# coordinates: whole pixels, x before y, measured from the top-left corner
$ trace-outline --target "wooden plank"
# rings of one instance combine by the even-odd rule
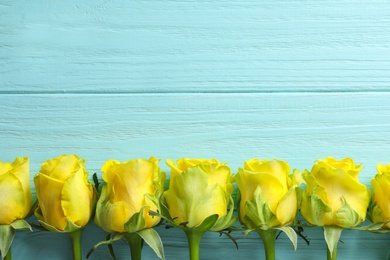
[[[98,171],[106,159],[126,160],[130,158],[156,156],[163,159],[185,157],[216,157],[229,163],[234,171],[242,165],[243,161],[254,157],[277,158],[289,161],[293,168],[310,168],[314,160],[328,156],[343,157],[351,157],[366,166],[361,178],[367,184],[375,172],[375,164],[390,162],[388,148],[390,137],[390,112],[389,93],[265,93],[249,94],[179,94],[77,95],[69,94],[0,95],[0,108],[3,112],[0,118],[0,159],[11,160],[17,156],[27,155],[32,158],[32,170],[37,171],[43,161],[64,153],[76,153],[85,158],[91,172]]]
[[[308,3],[296,0],[284,1],[188,1],[104,1],[80,3],[76,1],[42,3],[38,2],[4,0],[0,6],[0,93],[92,93],[225,92],[289,92],[326,91],[387,91],[390,81],[390,51],[389,2],[380,0],[370,1],[317,1]]]
[[[26,259],[30,256],[41,259],[68,260],[72,258],[68,236],[64,234],[56,234],[51,232],[39,231],[31,233],[24,231],[19,231],[15,237],[13,248],[13,260]],[[252,233],[246,238],[239,231],[232,234],[236,239],[239,246],[238,251],[230,239],[217,233],[206,233],[201,242],[200,259],[209,260],[220,258],[243,260],[248,259],[264,259],[264,248],[258,234]],[[390,253],[388,246],[390,239],[388,235],[381,235],[353,230],[345,230],[342,235],[343,243],[339,243],[338,250],[338,259],[351,259],[362,260],[371,259],[386,260]],[[298,239],[298,249],[294,252],[291,244],[285,236],[281,235],[276,242],[276,259],[308,260],[315,259],[326,259],[326,245],[320,228],[305,229],[304,234],[308,236],[310,243],[308,247],[303,240]],[[186,237],[180,229],[165,229],[163,225],[156,228],[164,244],[166,259],[189,259]],[[83,237],[83,252],[88,252],[94,244],[105,239],[106,233],[94,224],[90,224],[86,227]],[[114,244],[117,259],[130,259],[129,246],[122,240]],[[106,246],[101,246],[91,255],[90,260],[111,259]],[[150,248],[146,244],[142,250],[144,260],[158,259]]]

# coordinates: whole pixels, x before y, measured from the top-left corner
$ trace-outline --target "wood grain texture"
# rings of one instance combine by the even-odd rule
[[[377,163],[389,163],[390,123],[390,2],[380,0],[366,1],[330,0],[308,1],[295,0],[279,1],[224,1],[190,0],[146,1],[136,0],[62,1],[56,0],[43,2],[0,0],[0,160],[10,161],[19,156],[30,156],[32,176],[45,160],[64,154],[75,153],[86,159],[87,171],[100,173],[100,168],[107,159],[124,160],[154,156],[162,159],[160,166],[166,171],[165,159],[185,157],[214,157],[227,162],[234,173],[248,159],[255,157],[267,159],[276,158],[289,161],[291,168],[309,169],[316,159],[332,156],[339,158],[351,157],[365,166],[360,176],[360,181],[369,186]],[[17,232],[13,250],[14,259],[68,260],[70,243],[66,236],[47,232],[24,232]],[[202,241],[201,259],[242,259],[263,258],[263,248],[260,240],[254,233],[245,238],[238,231],[238,252],[228,238],[209,232]],[[390,236],[349,230],[343,233],[339,249],[339,259],[369,259],[388,260]],[[277,259],[325,259],[325,243],[320,229],[304,229],[311,242],[309,247],[300,239],[297,252],[293,253],[291,245],[283,235],[277,241]],[[189,259],[184,235],[180,230],[157,227],[164,243],[167,259]],[[105,233],[92,223],[86,229],[83,248],[85,253],[97,242],[105,238]],[[119,259],[129,259],[129,251],[124,241],[114,245]],[[108,251],[102,246],[90,259],[109,259]],[[152,251],[145,246],[143,259],[157,259]]]
[[[349,156],[366,165],[359,178],[365,184],[370,186],[370,180],[375,174],[376,163],[390,163],[388,148],[390,137],[390,112],[389,93],[294,93],[192,94],[25,94],[0,95],[0,108],[2,112],[0,123],[0,158],[8,162],[17,156],[25,155],[30,157],[32,175],[36,173],[43,161],[64,153],[76,153],[87,160],[87,170],[101,174],[100,168],[107,159],[127,160],[133,158],[155,156],[163,159],[161,166],[164,171],[169,171],[163,160],[169,158],[176,159],[182,157],[216,157],[222,161],[228,162],[234,173],[243,161],[255,157],[267,159],[278,158],[288,161],[292,168],[310,168],[314,160],[331,155],[340,158]],[[44,232],[19,232],[15,241],[15,259],[23,259],[28,255],[34,255],[41,259],[69,259],[67,237]],[[344,244],[340,244],[339,259],[386,259],[390,253],[389,246],[390,236],[348,230],[342,237]],[[219,238],[217,234],[208,234],[202,242],[202,259],[214,259],[220,257],[232,259],[244,259],[263,256],[261,241],[254,234],[244,240],[242,233],[238,232],[240,250],[237,250],[227,237]],[[278,259],[312,259],[319,256],[325,257],[325,243],[320,229],[305,229],[311,243],[308,248],[301,239],[298,251],[294,253],[287,239],[281,237],[277,244]],[[184,234],[177,230],[166,230],[159,226],[168,259],[186,259],[188,255]],[[87,228],[83,251],[88,251],[94,243],[105,238],[105,233],[93,224]],[[120,242],[116,246],[119,259],[128,259],[129,253],[126,244]],[[109,259],[108,251],[102,247],[90,259]],[[152,251],[145,247],[145,259],[156,259]]]
[[[2,0],[0,7],[0,93],[85,93],[212,92],[349,91],[388,91],[390,80],[390,27],[389,2],[380,0],[370,1],[301,1],[297,0],[281,1],[123,1],[51,1],[47,3],[39,2]]]
[[[76,153],[87,159],[87,166],[91,172],[99,171],[106,159],[126,160],[130,158],[155,156],[164,160],[168,158],[175,159],[181,157],[217,157],[222,161],[228,161],[234,172],[244,161],[253,157],[262,157],[267,159],[278,158],[290,162],[292,168],[310,168],[314,160],[328,156],[343,157],[351,157],[365,165],[361,178],[367,185],[375,172],[375,164],[390,162],[388,148],[390,137],[390,93],[277,93],[259,94],[250,93],[246,94],[130,94],[90,95],[68,94],[0,95],[0,110],[3,111],[0,123],[0,143],[5,148],[0,150],[0,157],[4,160],[12,160],[17,156],[26,155],[31,157],[31,167],[34,172],[38,171],[41,163],[49,158],[56,157],[63,153]]]

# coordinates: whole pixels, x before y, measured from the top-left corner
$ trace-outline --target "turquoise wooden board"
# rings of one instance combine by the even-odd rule
[[[39,2],[0,0],[0,161],[11,161],[18,156],[29,156],[31,161],[31,180],[45,160],[64,154],[75,153],[86,159],[87,171],[101,175],[100,168],[107,159],[125,160],[153,156],[160,158],[162,170],[169,171],[164,160],[185,157],[217,158],[227,162],[234,173],[248,159],[255,157],[267,159],[276,158],[289,161],[291,168],[307,169],[318,159],[331,155],[338,158],[351,157],[365,166],[360,175],[361,182],[369,186],[377,163],[390,164],[389,142],[390,138],[390,52],[389,1],[366,1],[199,1],[61,1]],[[69,241],[65,235],[42,232],[17,232],[13,249],[14,259],[70,259]],[[239,251],[227,237],[208,233],[202,241],[201,259],[227,258],[232,259],[264,258],[260,239],[254,233],[245,238],[237,231]],[[339,249],[339,259],[388,259],[390,252],[390,236],[348,230],[343,233]],[[295,253],[285,235],[277,240],[277,259],[325,259],[325,243],[320,229],[304,229],[311,243],[308,247],[301,239]],[[163,240],[167,259],[189,259],[184,233],[176,229],[165,230],[161,225],[158,230]],[[85,253],[97,242],[105,238],[105,233],[92,223],[85,231],[83,249]],[[129,259],[129,250],[123,241],[114,245],[119,259]],[[109,259],[108,251],[102,246],[89,259]],[[144,249],[144,259],[157,259],[147,245]],[[34,217],[28,221],[36,222]]]
[[[298,0],[280,1],[89,1],[57,1],[41,2],[2,0],[0,11],[0,62],[3,73],[0,82],[1,92],[93,92],[219,92],[232,91],[236,92],[281,91],[370,91],[387,90],[390,80],[390,53],[389,3],[380,0],[370,1],[302,1]]]
[[[377,163],[387,164],[390,160],[388,150],[390,135],[389,118],[390,120],[390,93],[320,93],[216,94],[190,94],[84,94],[68,94],[0,95],[0,109],[4,111],[0,125],[0,142],[4,148],[0,151],[3,160],[13,160],[15,156],[27,155],[31,157],[31,170],[37,173],[42,162],[50,158],[56,157],[63,153],[76,153],[87,160],[87,166],[90,172],[99,172],[101,167],[107,159],[117,159],[122,161],[135,157],[148,157],[152,155],[162,159],[161,166],[168,170],[163,161],[183,157],[216,157],[229,163],[234,172],[244,161],[253,157],[276,158],[288,161],[292,167],[301,169],[310,168],[315,160],[331,155],[340,158],[349,156],[365,165],[361,179],[367,185],[376,172],[375,168]]]

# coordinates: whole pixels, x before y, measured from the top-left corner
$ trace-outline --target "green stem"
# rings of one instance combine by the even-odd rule
[[[200,244],[202,237],[205,232],[206,231],[201,231],[192,229],[188,229],[184,231],[187,237],[189,247],[190,255],[190,260],[199,260],[200,250]]]
[[[70,237],[72,242],[73,255],[73,259],[76,260],[82,260],[82,247],[81,240],[83,229],[81,228],[82,229],[78,229],[75,231],[67,233]]]
[[[333,251],[333,254],[331,254],[329,249],[327,246],[327,260],[337,260],[337,246],[336,246]]]
[[[133,260],[141,260],[141,255],[143,244],[143,239],[136,233],[129,233],[125,234],[125,237],[128,242],[130,248],[131,258]]]
[[[7,253],[4,258],[4,260],[11,260],[12,258],[12,256],[11,247],[10,247]]]
[[[264,230],[258,229],[257,232],[260,236],[262,239],[264,246],[266,259],[269,260],[275,260],[275,247],[276,233],[276,229],[272,229]]]

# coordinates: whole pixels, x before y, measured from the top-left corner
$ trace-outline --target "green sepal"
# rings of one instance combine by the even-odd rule
[[[204,219],[202,223],[198,226],[190,229],[195,229],[200,231],[204,231],[204,232],[208,231],[215,225],[218,220],[218,214],[213,214]]]
[[[371,198],[371,199],[368,206],[366,217],[366,219],[373,223],[374,223],[373,218],[373,214],[375,209],[378,208],[378,207],[375,201]]]
[[[320,198],[316,192],[317,187],[316,189],[315,187],[312,194],[312,196],[306,196],[304,192],[302,195],[301,211],[303,215],[306,215],[306,220],[310,223],[316,226],[322,226],[323,224],[324,215],[333,213],[332,212],[332,208],[325,204],[323,200]],[[305,203],[307,204],[304,208],[303,204]],[[304,214],[305,211],[308,214]]]
[[[156,212],[150,211],[149,214],[158,216],[165,220],[174,226],[178,225],[174,222],[174,221],[170,214],[168,207],[164,204],[164,198],[165,197],[161,196],[159,201],[159,205],[158,207],[160,211],[161,212]]]
[[[360,217],[358,213],[353,209],[351,207],[347,202],[344,197],[342,197],[343,205],[336,211],[335,216],[335,220],[338,225],[343,227],[346,228],[351,228],[355,226],[359,223],[360,223]]]
[[[147,206],[143,206],[140,211],[136,213],[124,224],[124,228],[127,234],[128,233],[132,233],[136,232],[145,228],[145,220],[143,216],[143,214],[144,208]]]
[[[73,232],[81,228],[83,228],[82,227],[75,224],[71,221],[68,219],[66,219],[67,223],[65,228],[63,229],[65,230],[60,230],[57,228],[41,220],[38,220],[41,225],[46,229],[49,231],[59,233],[66,233]]]
[[[17,230],[28,230],[32,231],[32,229],[30,225],[26,220],[22,219],[18,220],[16,220],[12,223],[9,225],[13,226],[11,227]]]
[[[32,229],[30,225],[23,219],[18,219],[20,220],[15,220],[15,221],[8,225],[0,225],[0,252],[3,260],[5,256],[6,256],[11,246],[16,230],[28,230],[32,231]]]
[[[244,220],[244,224],[251,229],[255,229],[260,228],[258,229],[266,230],[270,228],[272,224],[278,222],[277,218],[274,214],[269,207],[268,203],[264,202],[262,198],[261,193],[260,187],[257,187],[254,193],[252,200],[246,201],[244,208],[245,213]]]
[[[228,213],[220,218],[221,219],[218,219],[214,226],[209,230],[214,231],[220,231],[228,228],[234,224],[236,222],[237,218],[233,216],[234,208],[234,201],[232,197],[230,197],[230,204]]]
[[[343,228],[338,226],[324,226],[324,237],[327,244],[328,250],[331,256],[333,257],[335,251],[337,254],[337,248]]]
[[[105,240],[98,243],[88,252],[86,257],[89,258],[90,255],[101,245],[110,245],[115,242],[123,238],[124,234],[122,233],[113,233],[110,239]]]
[[[136,233],[149,245],[159,258],[163,260],[165,259],[164,250],[163,246],[162,241],[159,235],[154,229],[149,228],[147,229],[141,230]]]
[[[187,230],[190,230],[207,231],[214,227],[214,226],[218,220],[218,214],[215,214],[211,215],[205,219],[203,221],[200,225],[192,228],[188,228],[186,227],[186,223],[183,223],[177,224],[171,216],[168,209],[161,199],[160,203],[160,207],[161,213],[157,212],[150,211],[149,215],[150,214],[154,216],[159,216],[173,226],[179,228]],[[228,222],[226,223],[230,223],[231,222],[227,221],[229,219],[226,219],[222,220]],[[229,212],[226,216],[230,214],[230,211]],[[232,215],[234,213],[232,212],[231,212]]]
[[[37,199],[33,202],[33,203],[32,207],[31,207],[29,212],[25,218],[26,219],[32,216],[38,207],[39,203]]]
[[[239,189],[237,187],[237,191],[235,199],[235,206],[237,210],[237,215],[240,216],[241,216],[241,212],[240,208],[242,207],[240,207],[241,201],[241,193]],[[240,217],[239,220],[242,225],[243,223],[241,221]]]
[[[11,246],[15,233],[15,229],[10,225],[0,225],[0,250],[2,258],[3,259],[4,259],[8,252]]]
[[[252,232],[256,230],[251,229],[247,229],[245,230],[244,231],[244,238],[245,238]]]
[[[290,240],[291,241],[293,245],[294,251],[296,251],[298,242],[297,235],[297,234],[293,228],[289,226],[281,226],[283,227],[274,228],[284,232]]]
[[[66,228],[65,226],[64,232],[69,233],[69,232],[73,232],[82,228],[82,227],[77,225],[73,222],[68,219],[66,219],[67,223]]]

